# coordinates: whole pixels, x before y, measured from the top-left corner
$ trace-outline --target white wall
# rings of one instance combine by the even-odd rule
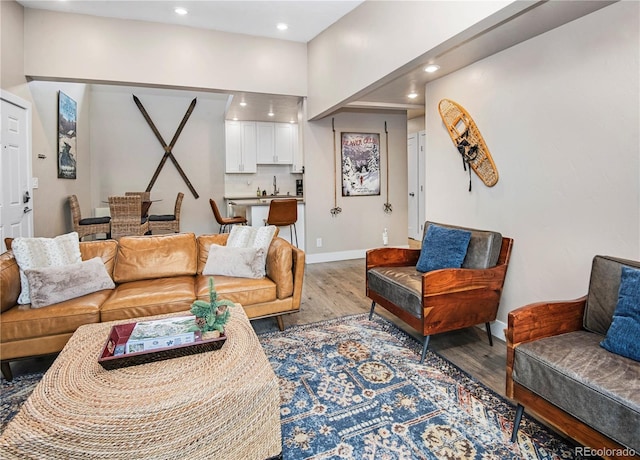
[[[308,113],[310,118],[327,115],[334,107],[370,85],[433,49],[435,58],[438,46],[455,36],[460,42],[508,15],[527,6],[527,2],[497,1],[395,1],[369,1],[362,4],[328,28],[308,43]],[[491,20],[484,20],[493,15]]]
[[[198,234],[218,232],[208,200],[213,197],[223,207],[224,181],[224,126],[223,115],[227,97],[211,93],[197,93],[186,91],[96,85],[91,88],[91,152],[94,167],[92,175],[93,180],[92,207],[109,206],[101,202],[111,195],[118,195],[128,191],[141,191],[146,189],[164,153],[162,147],[133,101],[133,93],[138,97],[166,143],[170,142],[193,97],[197,99],[196,105],[172,151],[175,158],[200,197],[195,199],[170,159],[166,161],[151,192],[152,198],[164,200],[152,204],[150,214],[172,214],[177,192],[184,192],[181,216],[181,230]]]
[[[334,152],[331,118],[308,123],[305,127],[305,191],[306,213],[305,218],[307,262],[316,262],[364,257],[365,250],[381,246],[383,229],[388,228],[390,245],[407,245],[407,136],[405,115],[396,115],[340,113],[335,116],[336,143],[337,185],[334,189]],[[342,197],[340,176],[341,172],[340,132],[380,133],[381,151],[381,194],[377,196]],[[386,188],[386,171],[387,153],[384,126],[386,120],[389,133],[389,174],[390,180],[389,201],[393,206],[393,213],[384,214],[383,205],[387,201]],[[343,211],[333,218],[329,212],[334,206],[334,190],[337,194],[338,205]],[[316,247],[316,238],[323,238],[323,248]]]
[[[245,91],[302,96],[306,95],[306,46],[302,43],[172,25],[56,12],[27,8],[25,12],[25,58],[24,69],[26,75],[40,79],[70,79],[74,81],[117,82],[129,84],[164,85],[182,88]]]
[[[505,323],[508,311],[534,301],[577,298],[587,293],[591,260],[597,253],[638,260],[640,256],[640,75],[639,2],[619,2],[426,85],[427,166],[426,219],[480,228],[494,229],[514,238],[514,247],[498,319]],[[451,141],[437,111],[437,103],[444,98],[452,99],[466,108],[477,123],[496,163],[501,178],[493,188],[486,188],[474,174],[472,193],[467,192],[468,175],[463,171],[460,156]]]

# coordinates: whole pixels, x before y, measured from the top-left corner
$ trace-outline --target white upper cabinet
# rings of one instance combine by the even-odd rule
[[[299,125],[295,124],[293,126],[293,159],[291,167],[291,173],[304,173],[303,149],[301,145],[301,139],[299,135]]]
[[[257,133],[256,122],[248,121],[227,121],[225,124],[225,141],[226,149],[225,153],[226,169],[227,173],[257,173]]]
[[[257,162],[260,164],[271,164],[276,163],[275,134],[275,123],[271,122],[256,122],[257,138]]]
[[[294,148],[297,148],[297,124],[284,123],[256,122],[257,134],[257,164],[269,164],[292,165],[294,157]]]

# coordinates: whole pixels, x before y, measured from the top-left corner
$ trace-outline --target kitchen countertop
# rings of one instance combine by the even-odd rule
[[[299,196],[283,195],[268,195],[259,197],[255,196],[226,196],[224,197],[230,204],[240,206],[268,206],[273,199],[287,199],[294,198],[300,203],[304,204],[304,198]]]

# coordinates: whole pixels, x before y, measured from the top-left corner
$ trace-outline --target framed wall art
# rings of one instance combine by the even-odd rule
[[[77,113],[77,103],[72,99],[61,91],[59,91],[58,104],[58,178],[69,179],[76,179],[77,143],[76,135]]]
[[[342,173],[342,196],[357,196],[380,195],[380,137],[379,133],[356,133],[342,132],[341,137]]]

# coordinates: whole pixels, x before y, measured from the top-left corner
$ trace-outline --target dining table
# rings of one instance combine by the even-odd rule
[[[141,203],[141,217],[143,218],[148,217],[148,213],[151,206],[154,202],[159,202],[164,200],[162,199],[153,199],[149,200],[142,200]],[[108,204],[110,202],[107,200],[102,200],[102,203],[104,203]]]

